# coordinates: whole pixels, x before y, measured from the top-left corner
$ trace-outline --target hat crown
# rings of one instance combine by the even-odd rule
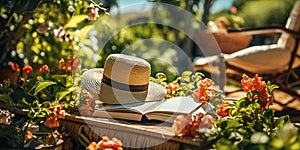
[[[96,68],[87,70],[83,73],[81,83],[83,88],[92,93],[93,97],[97,97],[101,102],[108,104],[124,104],[140,102],[146,101],[161,100],[165,98],[166,93],[166,89],[162,85],[155,83],[149,81],[151,72],[151,66],[146,60],[132,56],[121,54],[110,54],[105,63],[104,68]]]
[[[151,67],[149,63],[146,61],[142,59],[135,57],[127,55],[121,54],[111,54],[107,59],[104,66],[104,75],[108,78],[114,81],[125,84],[130,85],[146,85],[149,83],[149,79],[151,71]]]

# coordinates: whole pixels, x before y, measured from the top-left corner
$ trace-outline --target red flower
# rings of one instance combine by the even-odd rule
[[[61,59],[59,62],[59,69],[62,70],[70,71],[72,70],[74,71],[80,68],[81,66],[81,61],[77,58],[79,57],[73,56],[69,56],[68,59],[69,63],[67,63],[63,60],[65,59]]]
[[[32,67],[27,65],[28,66],[24,66],[22,70],[24,73],[29,74],[32,72],[33,68]]]
[[[230,115],[229,114],[230,108],[226,108],[225,110],[225,106],[226,106],[231,103],[228,101],[223,101],[218,111],[218,115],[222,117],[226,117]]]
[[[198,86],[198,90],[193,93],[193,95],[197,100],[202,101],[207,101],[208,99],[213,97],[214,95],[214,84],[212,80],[208,78],[205,78],[205,79],[198,81],[197,86]]]
[[[168,84],[167,89],[172,91],[176,91],[178,89],[179,85],[176,81],[173,82]]]
[[[250,100],[255,99],[259,100],[261,107],[264,108],[268,107],[268,106],[273,104],[272,101],[272,97],[268,92],[268,90],[266,86],[266,82],[262,80],[262,77],[259,77],[257,73],[253,78],[249,78],[247,75],[243,74],[241,82],[242,87],[245,93],[246,92],[250,92],[255,91],[259,94],[252,95],[254,96],[249,98],[252,99]]]
[[[59,68],[60,70],[64,70],[66,62],[65,64],[65,62],[63,58],[61,58],[61,60],[59,62]]]
[[[14,63],[11,65],[11,68],[13,71],[20,72],[20,68],[18,64]]]
[[[237,12],[237,8],[234,6],[233,5],[230,9],[230,12],[234,14],[238,13]]]
[[[40,69],[39,71],[42,73],[49,73],[50,71],[49,67],[47,65],[43,65]]]

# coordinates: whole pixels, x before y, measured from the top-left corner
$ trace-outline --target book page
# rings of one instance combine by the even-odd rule
[[[151,110],[150,110],[145,113],[158,112],[173,114],[174,113],[187,114],[193,111],[199,106],[203,103],[197,102],[191,97],[174,97],[172,98],[167,100],[163,103],[160,105],[156,107]]]
[[[149,110],[153,109],[153,108],[162,103],[164,102],[162,101],[151,101],[147,102],[143,102],[130,104],[110,105],[106,105],[96,110],[99,111],[120,112],[120,113],[124,112],[134,112],[138,113],[143,114]]]

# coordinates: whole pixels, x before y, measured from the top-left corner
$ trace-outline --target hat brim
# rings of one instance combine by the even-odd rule
[[[104,103],[109,104],[122,104],[135,103],[145,101],[149,101],[164,100],[166,95],[166,89],[161,85],[150,81],[148,85],[148,90],[136,92],[134,92],[123,90],[118,89],[110,86],[104,83],[102,83],[102,79],[104,70],[103,68],[95,68],[85,71],[82,75],[81,84],[83,88],[92,94],[94,98],[99,100]]]

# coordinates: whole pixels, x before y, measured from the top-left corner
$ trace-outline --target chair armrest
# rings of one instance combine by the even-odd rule
[[[280,34],[285,33],[289,34],[298,40],[300,40],[300,33],[298,33],[292,30],[285,28],[281,26],[267,26],[265,27],[258,27],[250,28],[234,29],[230,29],[229,28],[228,33],[233,34],[248,34],[253,35],[270,34]]]

